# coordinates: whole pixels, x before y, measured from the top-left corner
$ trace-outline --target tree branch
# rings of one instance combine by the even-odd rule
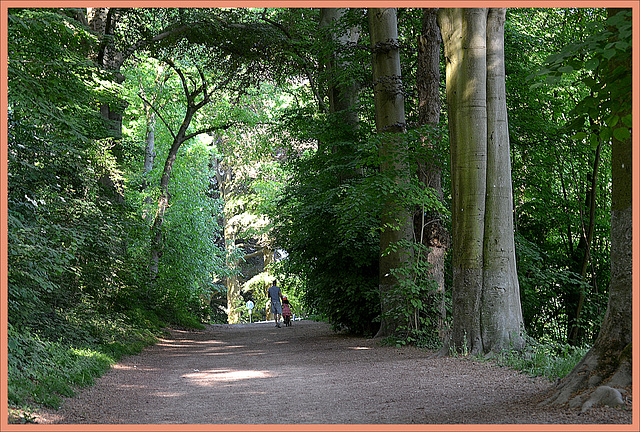
[[[140,40],[133,45],[124,53],[121,61],[119,66],[123,64],[134,52],[150,44],[150,43],[157,42],[172,36],[180,34],[188,30],[194,26],[192,25],[183,25],[174,29],[166,31],[153,37],[150,39],[144,39]]]
[[[204,128],[198,130],[185,136],[184,141],[186,141],[198,135],[205,133],[207,133],[219,130],[226,130],[236,124],[232,122],[232,123]]]
[[[161,114],[155,107],[155,106],[148,101],[147,100],[140,92],[138,95],[143,101],[146,104],[156,113],[163,123],[167,128],[175,141],[176,135],[172,129],[165,120]]]
[[[174,62],[170,59],[168,58],[164,58],[163,61],[169,65],[172,69],[174,69],[179,76],[181,80],[184,92],[188,102],[189,103],[191,96],[191,94],[188,87],[187,81],[181,69],[176,66]]]
[[[309,80],[310,86],[319,104],[319,107],[322,112],[328,112],[328,110],[323,101],[323,100],[317,90],[315,81],[309,69],[307,62],[294,46],[291,46],[292,50],[300,60],[302,64],[303,69],[306,76]],[[282,32],[290,41],[294,40],[292,36],[286,28],[280,24],[266,17],[266,10],[265,8],[262,14],[261,19],[270,24]]]
[[[264,252],[264,248],[262,248],[257,251],[246,255],[242,258],[245,259],[249,259],[259,255],[263,253]]]

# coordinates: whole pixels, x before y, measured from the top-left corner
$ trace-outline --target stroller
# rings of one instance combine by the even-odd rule
[[[288,302],[287,296],[283,297],[282,306],[282,314],[285,326],[291,326],[292,324],[292,314],[289,301]]]

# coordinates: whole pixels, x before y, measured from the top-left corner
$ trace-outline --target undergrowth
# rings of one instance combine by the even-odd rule
[[[57,336],[52,338],[50,330],[46,335],[34,329],[17,328],[9,324],[7,335],[8,368],[7,373],[8,400],[10,411],[10,423],[32,423],[34,418],[31,413],[40,407],[59,408],[63,397],[72,397],[79,388],[92,385],[95,378],[99,377],[124,356],[139,353],[144,347],[154,344],[161,332],[157,321],[141,315],[133,318],[120,315],[107,316],[94,314],[67,312],[65,316],[66,325],[57,329]]]
[[[495,356],[494,361],[499,365],[521,371],[531,376],[538,377],[538,376],[545,377],[552,381],[563,378],[568,375],[578,362],[585,356],[589,349],[588,347],[577,347],[566,344],[555,343],[543,344],[533,341],[529,341],[526,348],[522,351],[512,350],[505,350]]]
[[[492,361],[502,367],[508,367],[522,372],[534,377],[544,377],[552,381],[564,378],[587,353],[590,347],[576,347],[568,344],[552,343],[541,343],[530,337],[526,337],[526,346],[523,350],[507,349],[499,353],[488,356],[473,356],[476,361]],[[432,332],[414,332],[411,336],[390,336],[380,341],[382,345],[399,347],[407,345],[412,345],[424,349],[436,351],[443,346],[442,341]],[[466,357],[469,353],[465,352],[457,354],[452,351],[450,355]]]

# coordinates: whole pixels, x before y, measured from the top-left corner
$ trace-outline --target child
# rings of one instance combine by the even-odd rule
[[[292,314],[289,301],[288,300],[286,296],[284,296],[282,302],[282,313],[284,321],[285,326],[291,326],[291,320]]]

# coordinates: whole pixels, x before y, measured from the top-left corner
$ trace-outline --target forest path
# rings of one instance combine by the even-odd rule
[[[324,322],[296,321],[292,326],[277,328],[271,323],[208,326],[205,331],[172,330],[169,336],[136,356],[127,357],[97,381],[96,385],[67,400],[59,410],[43,413],[40,422],[50,424],[372,424],[609,423],[631,423],[631,412],[606,408],[594,409],[582,415],[576,410],[538,407],[537,402],[552,385],[547,379],[529,377],[510,369],[460,358],[430,358],[432,353],[411,347],[399,348],[379,345],[375,340],[335,334]]]

